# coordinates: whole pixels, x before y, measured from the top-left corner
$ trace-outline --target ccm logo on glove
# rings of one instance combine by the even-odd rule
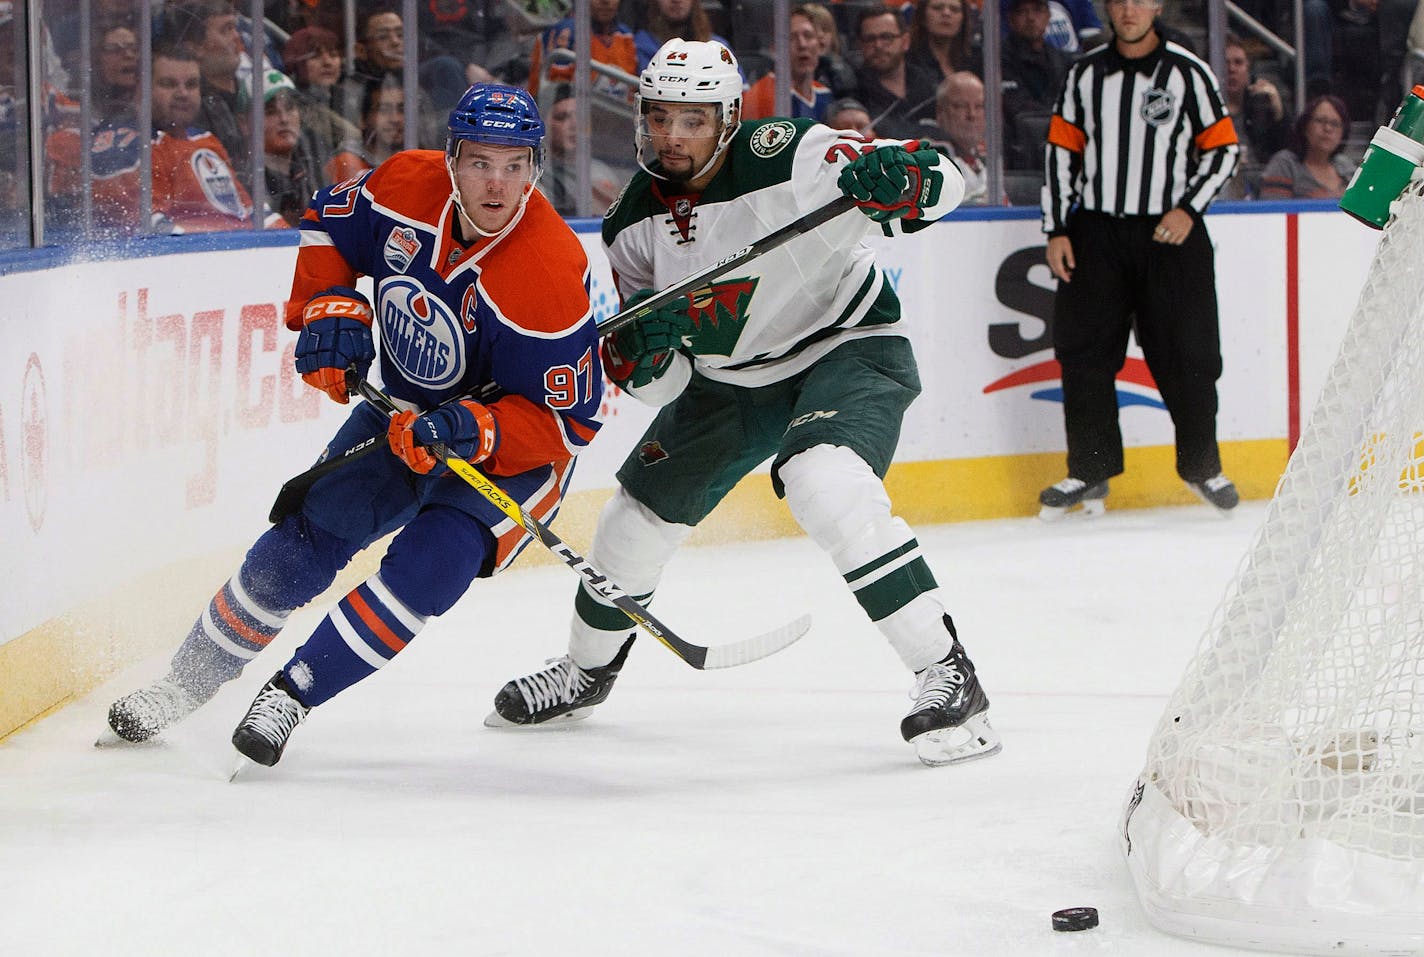
[[[428,474],[440,463],[427,447],[443,444],[452,455],[476,464],[492,455],[498,443],[498,429],[494,417],[485,405],[470,400],[457,400],[422,414],[409,411],[400,412],[392,417],[388,429],[388,441],[393,452],[417,473]]]
[[[295,367],[306,383],[325,392],[335,401],[346,405],[348,398],[345,374],[353,366],[359,375],[365,376],[375,356],[372,328],[373,311],[369,302],[359,291],[345,287],[333,287],[309,299],[303,311],[303,328],[299,330],[295,353]]]

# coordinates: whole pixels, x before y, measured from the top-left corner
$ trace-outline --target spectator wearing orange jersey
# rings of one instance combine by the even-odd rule
[[[821,120],[832,100],[831,90],[816,80],[816,71],[820,57],[821,46],[813,21],[802,8],[796,7],[790,13],[789,33],[791,78],[791,117]],[[769,72],[751,86],[743,98],[742,117],[746,119],[758,119],[774,115],[775,75]]]
[[[606,64],[633,76],[638,72],[637,54],[632,27],[617,20],[620,0],[590,0],[591,37],[590,42],[590,56],[593,62]],[[542,32],[532,51],[528,88],[537,96],[545,71],[552,82],[571,82],[574,76],[573,63],[545,65],[554,50],[573,50],[575,22],[572,16],[553,24]],[[637,84],[623,84],[596,72],[592,76],[594,88],[618,97],[630,100]]]

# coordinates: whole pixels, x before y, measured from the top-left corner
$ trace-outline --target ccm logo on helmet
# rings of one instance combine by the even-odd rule
[[[684,84],[689,82],[689,77],[682,75],[658,75],[657,80],[659,83],[678,84]]]

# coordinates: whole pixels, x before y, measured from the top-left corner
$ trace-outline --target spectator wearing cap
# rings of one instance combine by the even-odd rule
[[[339,113],[340,100],[338,95],[343,69],[340,41],[336,34],[324,27],[310,26],[298,30],[291,35],[283,49],[283,59],[296,89],[303,128],[311,135],[321,163],[325,164],[343,145],[360,140],[360,128]]]
[[[1050,16],[1047,0],[1008,0],[1008,34],[1001,52],[1004,114],[1006,118],[1006,147],[1011,167],[1017,169],[1041,169],[1048,121],[1073,61],[1071,55],[1047,43],[1046,34]],[[1031,122],[1031,118],[1042,118],[1042,123]]]
[[[906,62],[910,37],[899,14],[887,6],[873,6],[862,12],[857,29],[857,37],[863,63],[858,75],[858,97],[870,113],[872,123],[882,136],[912,139],[921,118],[932,116],[936,86],[934,78],[920,68]]]
[[[1045,35],[1047,44],[1075,56],[1101,43],[1104,33],[1103,25],[1091,0],[1046,0],[1049,14]],[[1007,17],[1011,0],[1000,0],[1002,34],[1007,34]]]
[[[824,121],[825,125],[837,130],[850,130],[867,137],[876,137],[876,132],[872,124],[870,115],[865,106],[853,97],[845,97],[832,102],[827,109]]]
[[[300,98],[292,81],[281,72],[268,69],[264,74],[264,115],[263,138],[265,161],[265,180],[268,202],[289,224],[299,222],[312,195],[325,184],[321,171],[323,160],[310,132],[304,129]]]
[[[789,17],[789,29],[791,80],[791,117],[821,120],[832,99],[831,90],[816,80],[815,74],[820,55],[820,45],[813,22],[802,8],[798,7],[792,10]],[[758,119],[774,115],[775,73],[770,71],[749,88],[743,98],[742,119]]]

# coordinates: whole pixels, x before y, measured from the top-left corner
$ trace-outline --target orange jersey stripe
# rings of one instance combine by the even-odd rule
[[[1068,150],[1075,153],[1083,153],[1086,145],[1086,135],[1083,130],[1055,114],[1051,118],[1047,140],[1051,144]]]
[[[227,602],[223,590],[216,592],[214,604],[225,623],[244,639],[257,645],[264,647],[272,641],[276,633],[268,634],[255,630],[242,621],[233,611]]]
[[[351,606],[357,613],[361,619],[376,635],[382,642],[394,652],[398,652],[405,647],[406,642],[393,633],[390,629],[370,607],[356,589],[348,594],[347,598]]]
[[[1207,151],[1239,143],[1231,118],[1227,116],[1218,121],[1195,137],[1195,142],[1199,149]]]

